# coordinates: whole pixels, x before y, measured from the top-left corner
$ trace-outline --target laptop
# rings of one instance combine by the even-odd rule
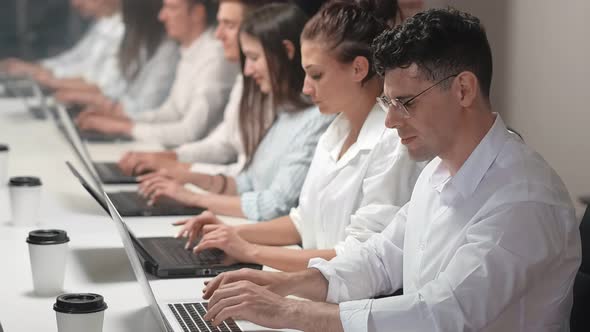
[[[172,332],[203,332],[215,331],[234,332],[243,331],[236,322],[231,319],[226,320],[217,328],[203,318],[207,309],[207,303],[198,301],[169,303],[159,303],[155,296],[142,266],[140,258],[140,251],[137,250],[138,246],[113,204],[107,196],[106,200],[109,212],[121,237],[125,250],[131,264],[132,268],[153,315],[159,326],[161,331]]]
[[[74,125],[69,117],[64,117],[62,124],[66,128],[62,128],[65,132],[66,137],[82,163],[91,173],[99,178],[102,183],[107,184],[134,184],[138,183],[136,176],[124,174],[116,162],[92,162],[90,155],[85,144],[79,136],[79,132],[75,130],[75,126]],[[63,108],[59,113],[64,114]]]
[[[43,120],[47,118],[49,112],[47,104],[46,97],[38,83],[26,76],[17,76],[13,77],[6,77],[0,80],[2,87],[2,91],[0,91],[0,97],[16,98],[21,99],[28,111],[34,118]]]
[[[159,200],[152,206],[148,205],[148,200],[134,191],[109,192],[109,196],[114,203],[121,215],[128,217],[147,216],[184,216],[197,215],[203,212],[205,209],[197,207],[192,207],[183,205],[169,198],[163,198]],[[80,183],[101,206],[106,207],[104,203],[104,198],[101,193],[103,192],[102,184],[94,177],[94,184],[98,190],[90,184],[70,162],[66,161],[67,166]]]
[[[196,254],[192,252],[193,248],[185,249],[186,240],[172,237],[154,237],[136,238],[130,230],[126,230],[127,235],[131,239],[135,249],[143,262],[143,268],[151,274],[160,278],[179,278],[210,277],[215,276],[223,272],[244,268],[261,269],[262,266],[255,264],[247,264],[239,263],[225,255],[224,252],[218,249],[209,249]],[[109,208],[108,203],[114,204],[110,194],[106,194],[104,210],[114,219],[120,215],[117,208],[113,205],[116,214]],[[123,219],[114,221],[119,222],[125,226]]]
[[[133,139],[131,136],[123,134],[108,134],[100,132],[93,130],[80,130],[75,124],[74,127],[80,138],[81,139],[89,142],[98,143],[128,142],[133,141]],[[67,107],[65,113],[72,122],[83,110],[82,106],[76,105],[72,105]]]

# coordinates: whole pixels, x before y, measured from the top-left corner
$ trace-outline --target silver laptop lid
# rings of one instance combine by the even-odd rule
[[[106,192],[104,194],[111,217],[119,233],[123,243],[125,251],[128,257],[135,275],[140,285],[145,298],[149,305],[154,317],[160,326],[162,331],[168,331],[165,318],[158,305],[154,294],[148,281],[138,254],[136,250],[128,229],[119,213],[111,201]]]
[[[92,180],[94,186],[101,194],[104,190],[102,184],[94,167],[87,149],[84,143],[80,138],[79,134],[75,127],[75,125],[63,105],[59,105],[57,108],[59,118],[63,125],[69,142]]]

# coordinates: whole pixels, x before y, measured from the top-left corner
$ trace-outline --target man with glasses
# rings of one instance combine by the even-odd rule
[[[388,112],[386,126],[397,129],[412,158],[422,160],[434,151],[437,155],[420,175],[409,203],[396,214],[387,228],[358,247],[349,249],[329,262],[321,259],[311,260],[309,270],[296,273],[279,273],[245,270],[220,275],[206,285],[204,297],[210,299],[207,318],[217,323],[230,316],[277,328],[287,327],[312,331],[568,331],[574,278],[580,262],[580,237],[573,207],[566,188],[558,176],[540,156],[507,130],[499,114],[492,112],[489,96],[492,73],[492,56],[485,32],[477,18],[454,10],[431,10],[418,14],[396,29],[384,32],[374,43],[374,53],[378,67],[385,77],[384,97],[380,99]],[[376,299],[372,298],[392,293],[403,286],[403,295]],[[283,297],[290,294],[307,298],[313,301],[300,301]]]

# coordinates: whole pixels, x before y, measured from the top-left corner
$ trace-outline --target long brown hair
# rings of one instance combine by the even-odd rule
[[[244,77],[244,84],[239,114],[241,134],[248,162],[250,161],[257,147],[276,117],[279,106],[286,111],[299,111],[311,105],[309,100],[301,94],[305,74],[301,66],[300,35],[307,20],[307,16],[300,8],[292,4],[282,3],[280,4],[269,4],[251,12],[244,20],[240,28],[240,34],[244,33],[259,41],[263,47],[271,81],[272,91],[270,95],[263,94],[254,80],[248,77]],[[294,55],[290,57],[284,45],[284,40],[292,43],[294,47]],[[266,105],[272,101],[272,114],[268,115]],[[245,66],[245,54],[241,52],[241,59],[242,71]],[[268,117],[272,117],[273,121],[267,121]]]
[[[155,53],[165,36],[165,29],[163,24],[158,19],[158,15],[163,5],[163,0],[122,0],[122,16],[125,27],[125,31],[123,39],[121,43],[118,55],[120,69],[124,76],[128,80],[133,80],[136,76],[141,68],[140,60],[142,57],[142,52],[145,52],[145,59],[150,59]]]

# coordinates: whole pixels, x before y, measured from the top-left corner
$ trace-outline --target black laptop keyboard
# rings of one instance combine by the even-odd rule
[[[175,263],[181,265],[204,265],[219,264],[224,257],[224,253],[219,250],[204,250],[197,254],[193,253],[192,250],[188,250],[174,246],[176,247],[171,247],[164,251],[167,256]]]
[[[211,322],[207,321],[203,318],[206,313],[206,309],[207,303],[181,303],[177,304],[167,304],[184,332],[235,332],[242,331],[237,325],[233,319],[228,319],[218,326],[214,326]]]
[[[182,239],[170,238],[143,238],[144,244],[158,251],[160,255],[164,256],[167,260],[168,264],[172,263],[179,266],[194,265],[200,266],[203,265],[212,265],[221,263],[225,256],[223,251],[216,249],[208,249],[196,254],[192,252],[192,248],[185,249],[186,242]]]
[[[97,170],[99,174],[103,174],[109,177],[110,178],[118,177],[122,175],[122,173],[119,167],[114,163],[95,163],[94,165]]]
[[[154,205],[150,206],[148,204],[148,199],[135,192],[122,192],[118,194],[124,201],[122,202],[126,210],[137,210],[142,211],[141,215],[147,216],[152,215],[184,215],[197,214],[195,212],[196,208],[185,207],[171,199],[166,197],[163,197],[157,201]]]

